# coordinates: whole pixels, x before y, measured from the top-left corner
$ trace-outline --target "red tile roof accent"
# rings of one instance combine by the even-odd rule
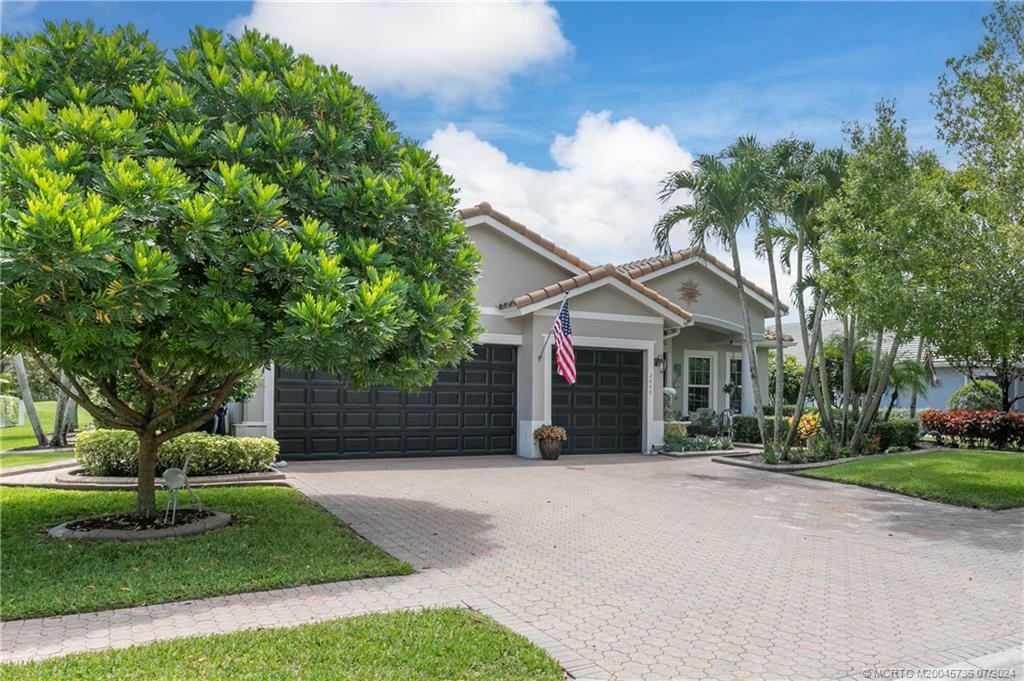
[[[583,273],[548,286],[519,296],[512,300],[499,304],[500,309],[516,308],[521,309],[538,302],[544,301],[596,281],[611,277],[623,283],[654,302],[686,320],[692,319],[692,314],[655,291],[628,276],[610,263],[599,267],[589,269]]]
[[[488,202],[483,202],[477,205],[460,210],[461,219],[466,220],[470,218],[484,215],[488,216],[563,259],[583,270],[590,270],[595,268],[589,264],[560,246],[559,246],[506,215],[496,210]]]

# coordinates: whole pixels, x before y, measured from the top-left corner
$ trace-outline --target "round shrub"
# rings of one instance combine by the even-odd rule
[[[976,382],[972,381],[955,391],[947,401],[947,408],[951,411],[965,411],[1002,410],[1002,392],[997,384],[989,380],[982,380]]]
[[[196,432],[182,435],[167,442],[158,449],[156,467],[159,476],[168,467],[182,468],[189,453],[188,475],[210,475],[264,471],[277,457],[279,449],[277,441],[270,438],[240,438]],[[87,474],[104,476],[137,476],[138,439],[135,433],[122,430],[96,430],[83,433],[77,439],[75,449],[76,458]]]

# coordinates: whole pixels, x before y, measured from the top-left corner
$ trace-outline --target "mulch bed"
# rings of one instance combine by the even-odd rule
[[[212,516],[213,512],[206,510],[200,511],[193,509],[178,509],[173,524],[169,519],[165,523],[162,513],[150,518],[143,518],[130,513],[87,518],[68,523],[67,528],[74,531],[85,531],[105,529],[137,531],[170,528],[183,525],[187,525]]]

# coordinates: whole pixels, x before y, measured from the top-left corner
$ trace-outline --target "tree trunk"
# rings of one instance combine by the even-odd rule
[[[840,439],[841,443],[845,445],[848,441],[849,427],[849,420],[852,397],[853,367],[855,343],[856,321],[852,314],[843,317],[843,323],[845,336],[844,341],[842,411]]]
[[[737,240],[734,231],[729,237],[730,247],[733,263],[734,274],[739,295],[739,300],[744,321],[744,327],[746,336],[745,343],[749,365],[750,376],[753,384],[753,393],[757,423],[762,443],[767,444],[764,416],[763,401],[760,389],[757,356],[753,341],[753,328],[745,294],[745,287],[743,281]]]
[[[916,383],[913,387],[909,405],[909,417],[912,419],[916,417],[917,403],[918,393]],[[919,366],[922,364],[925,340],[924,342],[924,336],[920,337],[917,352],[916,361]]]
[[[24,362],[24,357],[20,354],[15,354],[13,358],[13,363],[19,386],[21,397],[26,409],[26,414],[31,426],[39,446],[45,446],[47,443],[47,438],[45,433],[42,428],[35,406]]]
[[[776,353],[773,432],[773,451],[777,453],[782,452],[781,428],[784,411],[784,365],[782,327],[782,316],[778,291],[778,285],[774,259],[772,240],[766,229],[763,229],[764,235],[766,257],[769,267],[769,276],[771,288],[775,326],[775,349]]]
[[[68,395],[62,390],[58,392],[56,408],[55,411],[52,435],[49,443],[51,447],[66,447],[66,422]],[[60,373],[61,384],[66,384],[66,376],[64,372]]]
[[[141,517],[150,518],[155,516],[157,511],[155,497],[155,476],[157,441],[155,433],[147,432],[139,435],[139,443],[138,462],[139,470],[137,491],[136,514]]]
[[[894,365],[900,342],[900,333],[894,333],[892,346],[885,361],[884,367],[880,368],[881,374],[874,386],[874,390],[868,393],[862,414],[850,442],[851,451],[855,454],[859,454],[861,441],[877,410],[883,393],[888,383],[888,378]]]
[[[814,370],[817,349],[816,345],[821,334],[816,332],[819,328],[824,306],[825,290],[820,290],[817,295],[814,322],[815,333],[809,337],[805,307],[803,303],[803,291],[799,292],[797,301],[801,338],[806,364],[799,389],[795,411],[788,430],[785,445],[786,451],[790,448],[796,435],[799,421],[803,414],[807,393]],[[824,405],[819,402],[819,411],[824,412],[830,408],[829,404]]]
[[[898,398],[898,388],[894,388],[894,389],[891,395],[890,400],[883,418],[883,421],[889,421],[892,409]]]

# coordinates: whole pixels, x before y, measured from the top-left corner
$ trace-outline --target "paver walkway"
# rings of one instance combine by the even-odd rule
[[[145,640],[261,626],[281,626],[375,610],[461,603],[482,609],[546,648],[578,678],[866,678],[864,670],[904,668],[973,667],[995,660],[1018,665],[1024,637],[1022,575],[1024,564],[1024,510],[990,512],[948,506],[860,488],[730,467],[708,461],[626,456],[591,456],[536,463],[507,457],[293,464],[288,470],[292,483],[377,544],[423,571],[410,577],[351,582],[100,613],[2,624],[3,659],[21,659]]]

